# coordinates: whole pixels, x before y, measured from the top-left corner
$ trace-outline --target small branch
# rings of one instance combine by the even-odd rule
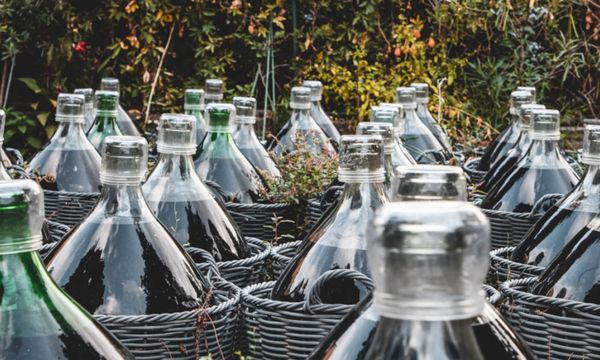
[[[158,67],[156,72],[148,99],[147,104],[146,112],[144,122],[145,125],[148,124],[149,120],[150,113],[152,101],[161,71],[163,64],[165,58],[171,43],[176,23],[173,21],[167,41],[160,59]]]

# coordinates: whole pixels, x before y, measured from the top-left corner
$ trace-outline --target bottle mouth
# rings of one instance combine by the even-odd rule
[[[381,168],[374,170],[346,170],[338,167],[338,178],[341,182],[346,183],[383,183],[385,180],[385,169]]]
[[[109,110],[97,109],[96,108],[95,113],[97,116],[106,117],[117,117],[118,113],[118,111],[116,110]]]

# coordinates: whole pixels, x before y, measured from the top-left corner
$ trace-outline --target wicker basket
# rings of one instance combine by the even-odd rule
[[[490,252],[490,266],[488,274],[487,283],[492,286],[496,287],[505,281],[538,276],[545,269],[542,267],[534,266],[520,263],[510,260],[510,257],[515,249],[515,247],[504,247]]]
[[[600,359],[600,305],[572,301],[535,295],[527,292],[528,288],[537,278],[527,278],[507,281],[500,286],[500,290],[506,299],[501,306],[502,313],[540,359],[580,360],[587,359]]]
[[[270,246],[261,240],[246,237],[251,252],[250,256],[244,259],[219,262],[216,263],[222,278],[241,288],[249,285],[258,283],[266,280],[268,274],[266,264],[271,252]],[[191,247],[185,247],[186,251],[191,255],[194,260],[202,259],[204,264],[207,258],[213,258],[209,253],[202,249]]]
[[[7,161],[11,163],[13,165],[23,166],[24,164],[24,158],[20,151],[14,148],[3,148],[5,149],[0,149],[0,152],[2,152],[5,154],[0,154],[0,161]],[[7,155],[7,159],[3,159],[4,155]]]
[[[322,216],[326,209],[326,205],[322,204],[321,199],[317,197],[307,200],[306,217],[309,222],[309,227],[312,228],[319,220]]]
[[[502,298],[502,294],[497,290],[491,286],[484,284],[483,287],[484,290],[486,295],[486,299],[491,305],[496,306],[499,304]]]
[[[83,221],[97,203],[100,193],[79,193],[44,190],[45,210],[45,215],[48,220],[55,221],[66,225],[70,227],[74,227]]]
[[[228,282],[216,276],[211,276],[213,287],[213,293],[216,304],[208,308],[191,311],[176,313],[130,316],[95,315],[94,317],[127,347],[136,358],[145,360],[156,359],[184,359],[195,360],[202,357],[206,357],[222,359],[231,359],[238,348],[240,319],[239,320],[240,289]]]
[[[230,203],[226,203],[227,208],[239,227],[243,236],[255,238],[267,241],[272,241],[276,235],[275,228],[279,234],[284,234],[289,232],[296,227],[297,219],[293,216],[294,210],[294,205],[280,203],[274,204],[264,204],[256,203],[252,204]],[[291,222],[282,222],[282,220],[290,220]]]
[[[482,181],[487,172],[485,171],[477,170],[481,159],[482,158],[478,157],[467,160],[462,167],[465,173],[469,176],[470,182],[474,184]]]
[[[294,242],[287,243],[272,248],[271,254],[272,262],[273,274],[273,278],[276,279],[282,274],[287,265],[296,254],[299,248],[303,241],[296,241]]]
[[[269,282],[253,285],[242,290],[242,307],[247,345],[244,352],[253,359],[306,359],[311,352],[339,321],[354,305],[320,303],[318,293],[321,286],[325,283],[335,278],[352,278],[362,282],[369,287],[373,287],[371,280],[363,274],[350,270],[333,270],[324,274],[316,281],[305,302],[286,302],[271,300],[270,295],[275,282]]]
[[[64,237],[71,229],[67,226],[56,222],[50,221],[46,221],[47,223],[49,232],[51,236],[50,242],[43,245],[38,251],[43,259]]]

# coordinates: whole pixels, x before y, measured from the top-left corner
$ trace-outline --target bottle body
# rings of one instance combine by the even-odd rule
[[[419,118],[431,132],[436,138],[444,148],[446,152],[451,153],[451,147],[450,142],[448,136],[443,129],[437,120],[433,118],[427,107],[427,103],[418,103],[416,111],[417,115]]]
[[[255,168],[265,173],[272,178],[277,178],[281,177],[281,173],[267,152],[258,139],[254,130],[252,124],[236,124],[233,134],[233,137],[236,144],[240,151]]]
[[[96,114],[95,120],[91,127],[86,134],[90,142],[94,147],[96,151],[100,153],[102,149],[102,145],[106,137],[111,136],[124,135],[120,128],[117,124],[116,117],[111,116],[107,116]]]
[[[335,154],[335,149],[325,134],[312,118],[308,110],[294,109],[290,118],[277,135],[275,140],[271,144],[269,150],[274,152],[276,156],[282,156],[286,154],[298,151],[300,147],[304,147],[309,152],[317,156],[325,155],[332,156]]]
[[[195,172],[190,155],[183,155],[161,154],[157,165],[143,187],[146,201],[150,209],[154,214],[181,245],[189,245],[203,249],[211,253],[216,261],[225,261],[246,258],[249,254],[249,249],[236,224],[227,211],[211,195],[209,191],[200,180]]]
[[[368,275],[369,271],[366,258],[366,238],[367,224],[376,210],[388,201],[381,183],[346,183],[340,201],[324,220],[307,236],[298,253],[292,260],[276,283],[273,292],[273,299],[292,301],[300,301],[304,300],[309,290],[318,277],[328,270],[339,269],[353,269]],[[366,294],[366,290],[361,288],[353,281],[344,280],[328,285],[321,297],[327,303],[355,303]]]
[[[123,135],[132,136],[141,136],[139,131],[130,117],[119,103],[117,111],[117,124],[120,130]]]
[[[177,312],[191,310],[211,302],[207,297],[208,285],[189,257],[161,224],[153,217],[144,200],[139,186],[104,184],[100,201],[86,220],[52,251],[46,260],[49,272],[57,283],[91,314],[133,315]]]
[[[329,138],[332,143],[333,147],[337,149],[340,139],[340,133],[331,120],[324,111],[321,105],[320,101],[312,101],[310,112],[310,115],[325,134]]]
[[[438,163],[442,163],[447,161],[449,157],[442,145],[421,121],[414,110],[406,108],[405,111],[405,122],[404,129],[400,136],[405,147],[417,163],[427,164]]]
[[[37,154],[31,160],[29,164],[28,173],[35,178],[44,189],[58,191],[90,193],[99,192],[101,186],[99,177],[101,157],[86,138],[82,128],[82,124],[72,123],[61,123],[56,133],[47,145]]]

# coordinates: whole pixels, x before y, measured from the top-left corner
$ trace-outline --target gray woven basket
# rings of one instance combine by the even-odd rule
[[[45,210],[45,215],[48,220],[55,221],[70,227],[74,227],[83,221],[97,203],[100,193],[80,193],[56,191],[44,190]]]
[[[318,293],[321,286],[335,278],[353,278],[372,288],[372,281],[363,274],[350,270],[333,270],[322,275],[315,283],[308,296],[306,302],[286,302],[271,300],[270,295],[275,282],[269,282],[253,285],[242,290],[242,308],[247,344],[245,348],[245,354],[256,359],[306,359],[311,352],[339,321],[353,306],[344,304],[320,304]]]
[[[468,160],[464,163],[462,167],[465,173],[469,176],[471,183],[478,183],[483,179],[487,172],[485,171],[477,170],[481,159],[480,157],[476,157]]]
[[[212,274],[213,293],[216,304],[208,308],[185,312],[134,316],[119,316],[97,315],[93,316],[127,347],[136,358],[145,360],[156,359],[186,359],[193,360],[203,357],[223,359],[230,359],[234,357],[234,353],[239,347],[239,320],[240,289],[234,285]]]
[[[279,233],[285,233],[291,228],[295,227],[296,219],[292,219],[290,214],[293,212],[293,206],[289,204],[278,203],[274,204],[264,204],[256,203],[252,204],[230,203],[226,203],[227,208],[239,227],[243,236],[269,241],[273,240],[276,234],[275,230],[276,226]],[[278,227],[275,218],[280,218],[280,223]],[[281,223],[281,220],[288,220],[294,223],[289,222]]]
[[[507,247],[490,251],[490,266],[487,280],[488,284],[496,287],[505,281],[538,276],[545,269],[542,267],[529,265],[516,262],[509,259],[515,249],[515,247]]]
[[[491,305],[496,306],[499,304],[502,298],[502,294],[497,290],[491,286],[484,284],[483,283],[483,288],[485,292],[486,296],[486,299]]]
[[[273,247],[271,251],[272,266],[273,272],[273,278],[276,279],[280,276],[287,265],[296,254],[299,248],[303,241],[294,241],[277,246]]]
[[[506,299],[501,306],[502,313],[540,359],[579,360],[600,359],[600,305],[572,301],[535,295],[527,292],[528,288],[537,278],[528,278],[508,281],[500,285],[500,290]]]
[[[216,264],[222,278],[241,288],[245,287],[251,284],[255,284],[266,280],[268,274],[266,264],[271,252],[270,246],[262,240],[246,237],[252,255],[244,259],[218,262]],[[186,251],[195,259],[199,258],[205,260],[209,257],[212,258],[209,253],[202,249],[191,247],[185,247]]]
[[[323,205],[320,198],[314,198],[307,200],[306,215],[309,224],[309,228],[312,228],[319,220],[323,214],[326,209],[327,205]]]
[[[49,232],[51,237],[50,242],[43,244],[41,248],[38,251],[43,259],[63,238],[70,230],[69,226],[55,222],[46,220],[48,227]]]

